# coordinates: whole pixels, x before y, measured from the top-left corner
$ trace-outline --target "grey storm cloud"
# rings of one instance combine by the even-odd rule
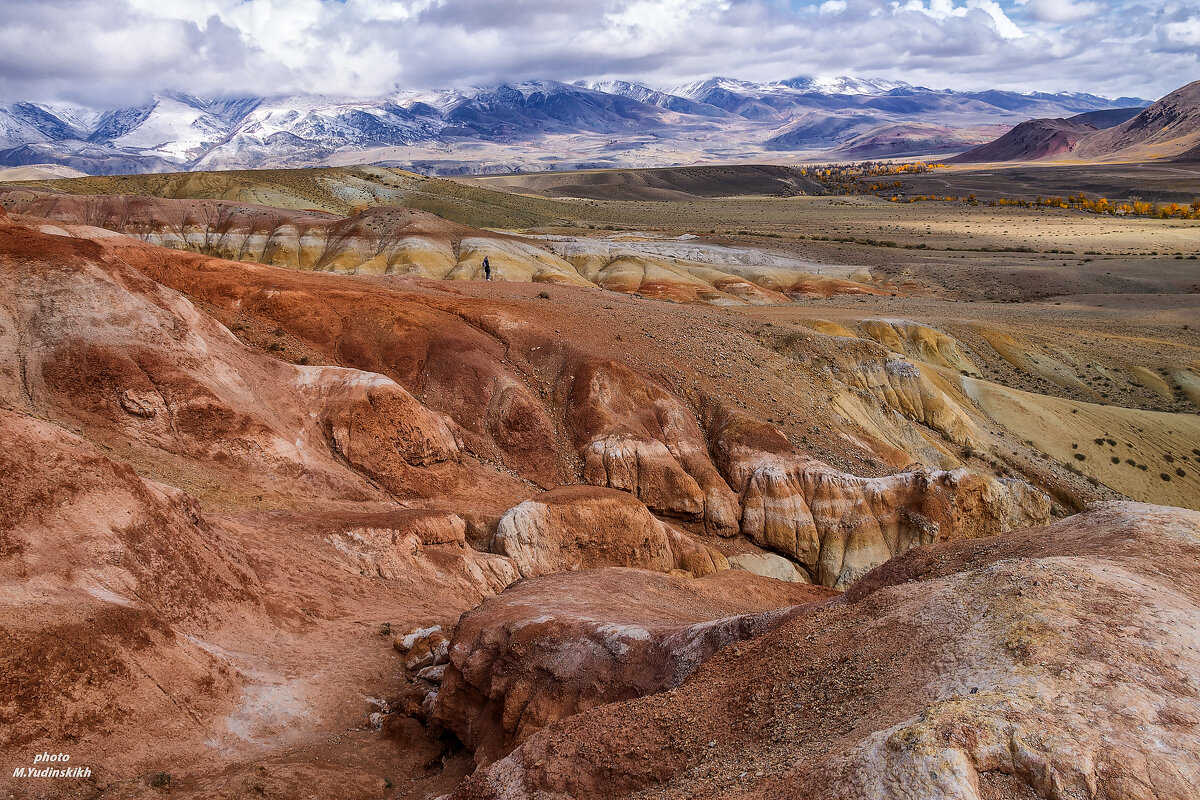
[[[444,88],[540,78],[564,80],[623,77],[662,87],[718,74],[757,80],[778,79],[802,74],[888,77],[934,87],[1069,90],[1156,97],[1197,77],[1200,60],[1200,9],[1191,2],[1099,2],[1092,0],[541,0],[99,0],[4,0],[0,38],[0,100],[69,101],[91,106],[126,104],[163,89],[210,95],[319,93],[342,96],[377,96],[398,88]]]

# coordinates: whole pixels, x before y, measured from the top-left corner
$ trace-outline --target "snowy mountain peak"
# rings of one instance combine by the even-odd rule
[[[0,167],[50,162],[89,172],[107,173],[322,164],[336,155],[339,162],[376,158],[395,161],[397,154],[367,155],[390,148],[424,147],[425,160],[430,152],[450,152],[459,142],[485,142],[520,154],[523,146],[557,134],[569,150],[578,141],[579,152],[561,154],[590,164],[657,163],[710,151],[717,153],[826,147],[881,125],[920,122],[953,127],[1003,123],[1013,125],[1033,117],[1063,116],[1115,107],[1113,101],[1087,94],[1001,91],[965,92],[926,89],[895,80],[804,76],[764,83],[717,76],[666,91],[624,79],[569,84],[547,79],[515,82],[492,87],[430,91],[396,91],[380,99],[354,99],[315,95],[213,98],[181,92],[163,92],[136,106],[101,111],[60,104],[14,103],[0,106]],[[637,155],[648,139],[656,141],[654,155]],[[1120,98],[1121,107],[1139,104],[1131,98]],[[530,163],[546,164],[544,154]]]
[[[904,82],[881,79],[862,79],[844,76],[826,77],[799,76],[779,82],[781,85],[800,90],[835,95],[856,95],[885,94],[897,89],[913,89],[912,85]]]

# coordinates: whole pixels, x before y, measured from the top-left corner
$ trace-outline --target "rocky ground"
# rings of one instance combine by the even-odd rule
[[[481,769],[451,796],[455,798],[632,797],[862,798],[1191,797],[1200,775],[1195,681],[1198,667],[1196,564],[1200,518],[1195,512],[1110,503],[1046,529],[922,548],[878,568],[842,597],[796,607],[763,634],[720,651],[679,688],[605,706],[538,732],[503,759]]]
[[[1185,303],[1145,295],[1146,307],[1103,308],[1083,297],[1019,305],[955,302],[938,264],[833,265],[825,248],[665,229],[634,236],[540,229],[500,233],[409,208],[339,209],[249,204],[244,200],[61,196],[43,188],[6,190],[0,224],[0,743],[6,775],[41,751],[65,752],[94,771],[86,780],[5,780],[6,797],[793,797],[1187,797],[1197,779],[1197,514],[1200,487],[1194,351]],[[462,268],[484,251],[507,273],[488,283]],[[257,235],[257,222],[272,215],[292,238]],[[193,190],[228,178],[190,175]],[[887,276],[909,269],[909,291]],[[637,258],[642,282],[625,283]]]

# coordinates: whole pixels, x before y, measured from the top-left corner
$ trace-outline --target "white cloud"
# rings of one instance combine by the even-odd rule
[[[929,0],[928,7],[919,0],[909,0],[902,10],[923,13],[936,20],[946,20],[952,18],[966,18],[973,11],[981,11],[989,17],[997,33],[1004,38],[1009,39],[1022,38],[1025,34],[1005,13],[1003,9],[993,0],[967,0],[964,5],[958,6],[951,0]]]
[[[981,10],[991,18],[999,34],[1006,39],[1022,38],[1025,34],[1006,14],[995,0],[968,0],[967,8]]]
[[[1200,48],[1200,16],[1181,21],[1168,23],[1163,26],[1163,35],[1166,40],[1175,45]]]
[[[1034,19],[1042,22],[1057,23],[1073,22],[1095,16],[1103,12],[1105,7],[1102,3],[1089,0],[1018,0],[1018,4],[1024,6],[1028,14]]]
[[[1196,76],[1200,62],[1200,26],[1191,4],[1175,0],[1139,0],[1138,6],[1084,0],[816,0],[797,8],[779,0],[314,0],[4,0],[4,21],[0,28],[0,100],[66,100],[91,105],[125,104],[165,88],[202,94],[277,94],[308,92],[376,97],[394,88],[434,88],[530,79],[631,78],[663,87],[719,73],[763,81],[810,73],[879,76],[939,87],[1061,89],[1158,96]],[[1156,69],[1128,72],[1112,68],[1120,63],[1155,63]]]

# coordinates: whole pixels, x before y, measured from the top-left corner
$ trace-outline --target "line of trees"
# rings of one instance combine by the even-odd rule
[[[971,205],[984,205],[992,207],[1013,206],[1027,208],[1053,208],[1081,210],[1089,213],[1167,219],[1200,219],[1200,197],[1195,198],[1190,204],[1149,202],[1134,198],[1127,202],[1113,202],[1105,198],[1091,199],[1080,193],[1076,195],[1044,197],[1040,196],[1033,199],[1002,197],[981,202],[974,194],[967,196],[907,195],[892,194],[886,198],[892,202],[920,202],[927,201],[962,202]]]
[[[864,179],[894,176],[923,174],[945,165],[934,163],[916,162],[898,163],[866,161],[864,162],[836,163],[811,166],[800,168],[800,174],[817,181],[833,194],[875,194],[900,188],[902,184],[898,181],[863,183]]]

